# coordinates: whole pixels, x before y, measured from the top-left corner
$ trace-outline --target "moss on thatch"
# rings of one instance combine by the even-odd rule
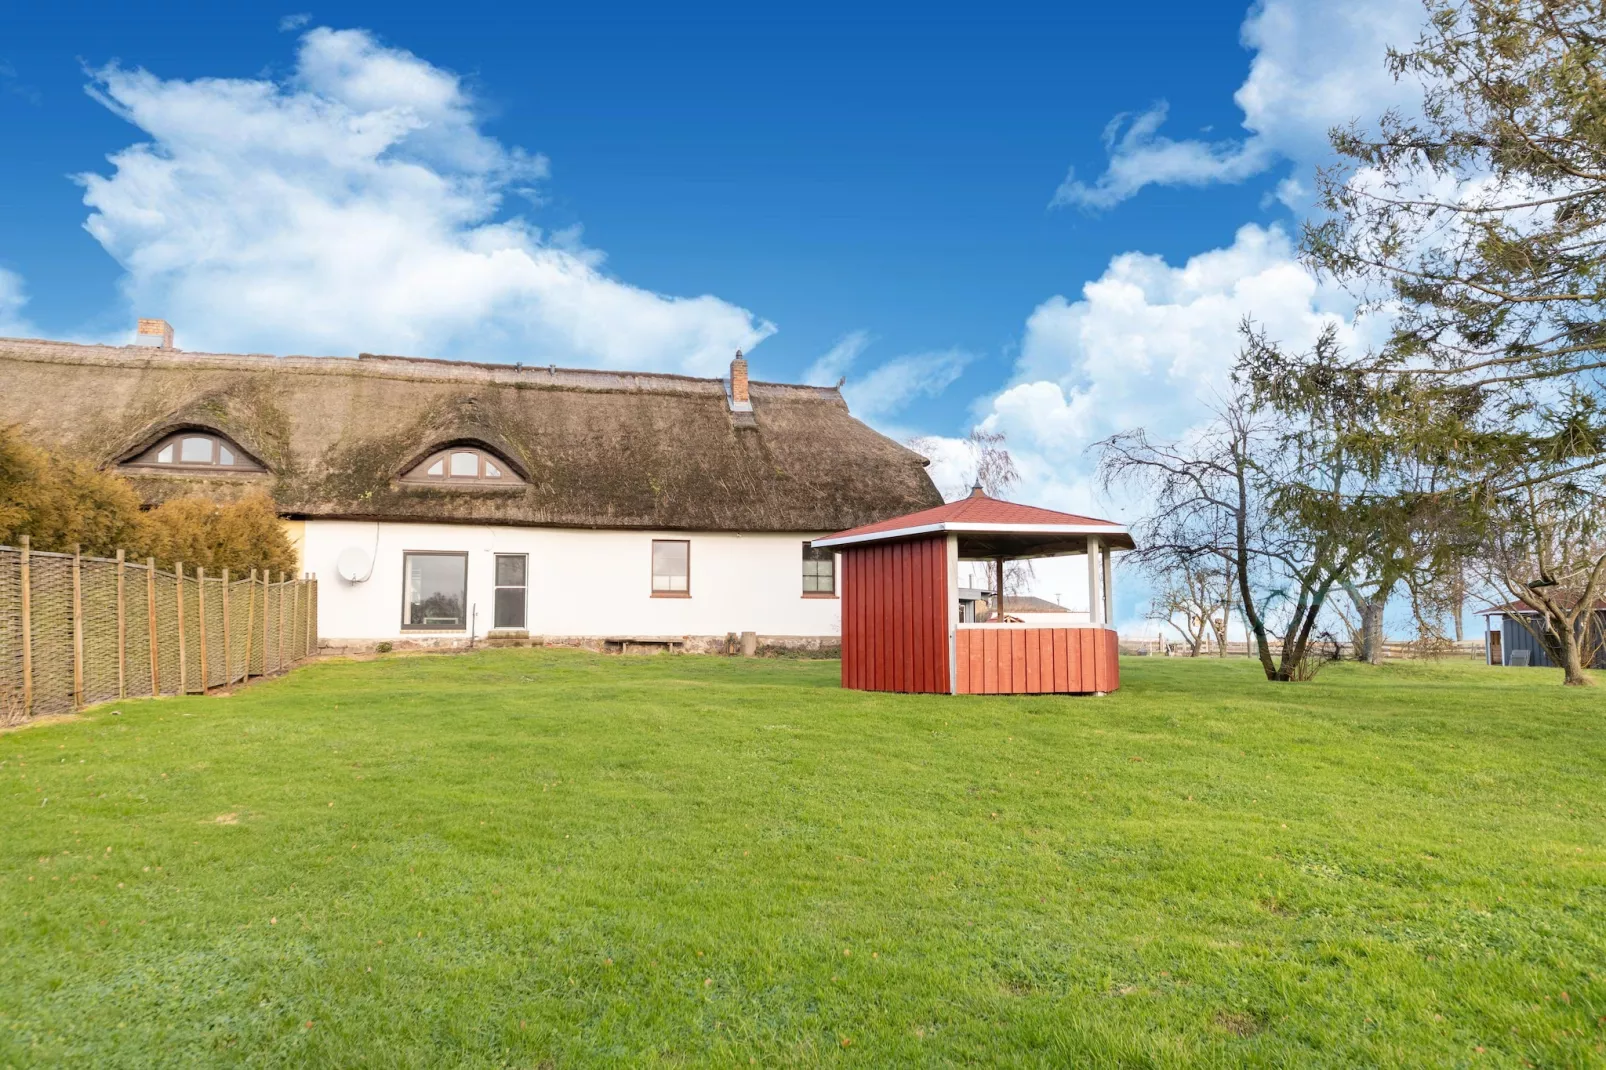
[[[833,531],[940,504],[920,457],[853,418],[835,389],[753,383],[750,426],[733,419],[721,380],[377,357],[333,358],[238,356],[0,339],[0,422],[19,423],[34,442],[110,466],[181,426],[209,427],[228,436],[267,466],[268,474],[176,477],[141,475],[134,482],[149,503],[196,492],[224,500],[268,489],[288,516],[462,521],[531,525],[751,531]],[[506,458],[528,481],[520,491],[478,491],[398,483],[398,477],[430,450],[456,442],[479,444]]]

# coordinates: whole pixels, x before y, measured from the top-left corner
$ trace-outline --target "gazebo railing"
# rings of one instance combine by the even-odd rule
[[[957,624],[955,642],[956,691],[962,694],[1096,693],[1114,690],[1118,685],[1118,635],[1106,625],[1097,623],[982,622]]]

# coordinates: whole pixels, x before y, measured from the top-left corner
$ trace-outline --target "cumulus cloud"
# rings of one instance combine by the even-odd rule
[[[1013,383],[991,400],[983,426],[1032,442],[1037,448],[1068,457],[1107,435],[1132,427],[1146,427],[1156,434],[1179,433],[1194,423],[1225,385],[1239,347],[1238,324],[1248,315],[1289,346],[1309,345],[1328,322],[1348,332],[1349,299],[1324,287],[1296,261],[1292,241],[1281,228],[1247,225],[1238,230],[1232,245],[1196,255],[1177,267],[1151,254],[1127,253],[1114,258],[1100,277],[1084,286],[1078,301],[1057,295],[1039,305],[1028,319]]]
[[[85,227],[125,269],[124,289],[135,310],[174,321],[183,348],[293,352],[379,352],[716,373],[738,347],[747,351],[774,331],[773,325],[713,296],[674,297],[635,287],[604,272],[602,253],[584,247],[575,231],[552,235],[505,209],[509,195],[530,194],[549,171],[546,160],[483,134],[475,100],[458,76],[360,30],[316,28],[301,37],[295,70],[283,80],[170,79],[113,65],[98,72],[90,92],[150,138],[109,156],[113,173],[79,175],[91,213]]]
[[[1306,167],[1326,155],[1328,129],[1356,120],[1371,121],[1388,108],[1412,108],[1419,103],[1420,89],[1410,82],[1395,82],[1383,63],[1388,45],[1406,46],[1415,40],[1423,26],[1423,10],[1418,0],[1362,0],[1340,5],[1323,0],[1268,0],[1253,7],[1240,32],[1244,46],[1255,52],[1247,78],[1233,96],[1244,115],[1242,138],[1210,142],[1194,139],[1174,140],[1159,133],[1167,112],[1163,101],[1131,120],[1119,115],[1106,129],[1104,141],[1109,158],[1106,172],[1088,184],[1069,171],[1050,204],[1106,209],[1131,197],[1148,185],[1198,185],[1239,182],[1285,159]],[[1296,192],[1292,187],[1278,191],[1286,197]]]
[[[1230,245],[1172,264],[1157,256],[1136,252],[1119,255],[1073,299],[1059,294],[1041,303],[1028,318],[1012,382],[977,406],[977,425],[1004,435],[1022,479],[1012,496],[1024,502],[1131,522],[1148,503],[1117,488],[1106,496],[1096,484],[1092,444],[1117,432],[1142,427],[1158,438],[1181,437],[1205,420],[1214,401],[1225,393],[1240,344],[1238,325],[1247,315],[1289,346],[1309,346],[1329,323],[1339,328],[1341,340],[1356,350],[1374,342],[1383,324],[1353,318],[1353,297],[1321,284],[1296,261],[1292,240],[1281,228],[1244,225]],[[1079,559],[1039,563],[1035,592],[1051,596],[1057,591],[1086,603]],[[954,473],[963,463],[963,439],[924,439],[919,448],[934,460],[933,473],[946,493],[956,492]],[[1145,591],[1129,583],[1122,600],[1123,627],[1139,627]]]

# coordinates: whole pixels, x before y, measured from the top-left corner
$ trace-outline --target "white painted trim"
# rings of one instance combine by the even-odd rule
[[[882,541],[932,533],[1065,534],[1096,534],[1101,535],[1130,534],[1127,528],[1115,525],[1027,524],[993,524],[943,521],[936,523],[867,533],[814,540],[814,546],[844,546],[875,541]]]
[[[1103,543],[1096,534],[1088,534],[1087,540],[1086,556],[1090,622],[1098,626],[1104,622],[1106,609],[1100,589],[1100,579],[1099,558]]]
[[[1115,605],[1113,583],[1112,553],[1110,547],[1106,544],[1101,545],[1102,579],[1102,588],[1103,602],[1105,610],[1103,619],[1107,622],[1113,618]]]
[[[950,694],[957,694],[957,641],[959,588],[958,571],[958,536],[950,533],[945,540],[947,571],[947,603],[945,617],[947,624],[947,635],[950,676]]]
[[[957,625],[957,629],[978,631],[988,629],[1017,631],[1032,630],[1076,629],[1099,629],[1111,631],[1115,630],[1106,623],[1101,623],[1074,621],[1062,622],[991,622],[961,623]]]

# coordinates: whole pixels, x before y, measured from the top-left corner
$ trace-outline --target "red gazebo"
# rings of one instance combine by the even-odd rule
[[[1116,632],[1109,626],[1112,589],[1110,550],[1134,548],[1128,529],[1113,522],[1008,502],[986,496],[978,487],[966,498],[945,505],[845,531],[812,542],[815,547],[834,548],[842,555],[842,687],[863,690],[950,694],[1105,693],[1119,687]],[[958,577],[960,560],[987,560],[996,570],[996,589],[1002,594],[1005,561],[1071,555],[1087,555],[1090,604],[1087,622],[1043,624],[1007,621],[997,597],[986,621],[961,622]]]

